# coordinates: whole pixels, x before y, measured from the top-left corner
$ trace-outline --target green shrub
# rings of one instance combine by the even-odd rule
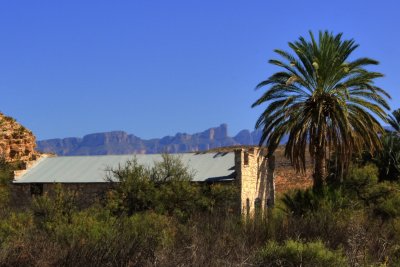
[[[384,220],[392,219],[400,216],[400,186],[398,183],[385,181],[381,182],[378,181],[378,168],[372,164],[359,167],[353,167],[350,171],[344,183],[344,187],[348,196],[355,198],[363,203],[366,208],[374,215]]]
[[[136,212],[147,210],[154,207],[155,195],[155,185],[150,179],[149,169],[144,166],[139,164],[136,159],[128,161],[122,166],[120,166],[116,169],[110,170],[110,174],[109,181],[115,182],[113,190],[108,195],[108,206],[114,213],[119,214],[124,213],[128,215],[132,215]]]
[[[4,157],[0,157],[0,217],[1,215],[1,211],[7,208],[9,203],[10,197],[10,184],[13,178],[13,166],[12,166],[8,163],[6,161]]]
[[[257,255],[257,262],[259,266],[305,266],[303,267],[312,266],[321,266],[328,267],[347,266],[346,258],[342,254],[340,251],[334,251],[327,249],[321,241],[304,243],[298,241],[288,240],[283,244],[281,245],[273,241],[268,242],[265,247],[261,249]]]
[[[373,214],[379,217],[384,220],[394,219],[400,217],[400,187],[398,183],[383,182],[371,188],[368,195],[368,202],[372,208]]]
[[[207,203],[209,211],[218,213],[220,215],[227,214],[225,213],[231,214],[236,212],[239,208],[239,202],[240,194],[239,189],[236,184],[222,184],[216,183],[218,184],[205,185],[203,189],[203,193],[206,198],[208,202]]]
[[[76,192],[63,189],[61,185],[56,185],[54,195],[50,195],[46,194],[42,196],[35,197],[32,203],[32,210],[36,223],[40,229],[48,229],[53,227],[58,224],[65,223],[71,223],[73,215],[77,208],[76,203]]]
[[[180,157],[176,155],[162,154],[162,160],[158,162],[154,162],[154,166],[149,169],[149,173],[150,179],[153,182],[157,185],[165,183],[171,181],[191,181],[194,175],[194,171],[190,170],[188,166],[184,165]]]
[[[121,233],[123,234],[124,238],[128,243],[134,240],[140,244],[144,248],[148,248],[154,251],[161,246],[164,247],[170,245],[173,241],[174,234],[175,232],[175,228],[172,220],[165,216],[157,214],[153,212],[146,212],[144,213],[136,214],[126,219],[123,224]]]
[[[399,181],[400,179],[400,138],[397,134],[393,133],[388,133],[381,137],[382,143],[382,149],[380,153],[376,156],[375,161],[379,169],[379,176],[380,180]]]
[[[85,244],[89,243],[94,244],[103,240],[111,240],[113,236],[117,235],[118,231],[116,226],[117,218],[110,215],[108,211],[102,209],[93,208],[86,210],[72,213],[70,221],[58,221],[50,225],[52,229],[48,230],[49,238],[52,238],[60,243],[70,245],[81,244]]]
[[[349,200],[343,194],[340,189],[330,188],[324,188],[323,190],[316,192],[312,189],[308,189],[304,190],[302,189],[287,193],[283,195],[282,200],[284,206],[284,210],[290,214],[296,216],[302,216],[308,213],[317,211],[320,209],[334,211],[342,209],[350,205]]]
[[[170,219],[162,215],[157,214],[153,212],[145,212],[143,213],[137,213],[129,217],[124,216],[115,220],[113,219],[104,221],[97,217],[93,217],[85,220],[85,214],[81,214],[73,224],[69,225],[65,233],[75,233],[73,241],[67,248],[67,252],[65,256],[61,258],[58,264],[64,266],[148,266],[157,261],[157,251],[162,250],[171,245],[174,240],[175,229],[174,225]]]
[[[33,228],[33,219],[30,213],[25,212],[21,212],[17,213],[15,212],[11,212],[0,219],[0,248],[3,243],[11,242],[28,231]]]
[[[200,186],[190,182],[194,174],[182,163],[180,158],[175,156],[164,154],[161,162],[155,162],[154,166],[150,168],[139,164],[136,159],[127,162],[125,165],[110,171],[110,180],[115,181],[114,188],[108,195],[108,201],[107,206],[116,214],[120,214],[132,215],[138,212],[153,210],[161,214],[173,215],[182,220],[186,220],[197,210],[205,209],[207,204],[201,193]]]
[[[357,198],[363,200],[368,201],[368,195],[370,191],[378,182],[378,168],[372,164],[368,164],[360,167],[356,166],[351,167],[344,181],[344,188],[349,197]]]
[[[158,213],[172,216],[173,215],[181,221],[187,220],[193,213],[202,209],[206,203],[203,201],[203,197],[201,194],[200,187],[188,181],[170,181],[159,185],[156,192],[156,202],[155,209]]]

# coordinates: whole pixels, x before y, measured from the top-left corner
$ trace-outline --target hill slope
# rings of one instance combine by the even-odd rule
[[[35,159],[38,154],[35,149],[36,145],[36,139],[32,132],[20,124],[13,118],[0,113],[0,156],[3,157],[7,161],[30,161]]]

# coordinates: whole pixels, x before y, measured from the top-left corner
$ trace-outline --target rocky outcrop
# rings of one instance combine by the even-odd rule
[[[4,157],[6,161],[12,162],[17,161],[21,161],[26,162],[34,160],[37,158],[38,154],[35,149],[36,145],[36,139],[32,132],[20,124],[13,118],[3,115],[5,114],[0,113],[0,156]]]
[[[38,149],[43,152],[48,153],[55,153],[58,155],[95,155],[118,154],[142,154],[161,153],[165,152],[172,153],[176,153],[200,151],[204,151],[215,148],[228,146],[241,145],[257,145],[261,136],[261,132],[244,130],[237,135],[233,137],[228,136],[228,128],[227,124],[222,124],[218,127],[213,127],[202,132],[193,134],[179,133],[173,136],[168,136],[147,140],[122,131],[90,134],[80,138],[51,139],[49,140],[38,141]]]

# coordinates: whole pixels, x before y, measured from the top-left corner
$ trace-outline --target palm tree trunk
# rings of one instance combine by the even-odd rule
[[[268,165],[267,176],[268,192],[267,207],[269,208],[273,208],[275,204],[275,184],[274,180],[275,172],[275,157],[273,154],[268,157]]]
[[[324,186],[326,181],[326,168],[325,151],[325,147],[322,145],[316,145],[314,164],[313,182],[313,186],[314,190],[320,191]]]

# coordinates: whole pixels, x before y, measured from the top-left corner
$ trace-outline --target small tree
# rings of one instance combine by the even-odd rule
[[[185,165],[184,165],[179,157],[166,154],[164,154],[161,161],[156,163],[151,167],[140,165],[136,159],[131,160],[115,169],[111,169],[108,177],[109,181],[114,182],[114,188],[109,194],[108,206],[117,213],[126,213],[128,216],[140,211],[153,210],[163,214],[176,215],[180,218],[185,218],[202,205],[202,198],[200,188],[192,183],[193,172]]]
[[[108,180],[114,183],[114,188],[109,192],[108,199],[108,205],[115,213],[124,213],[131,215],[136,212],[146,210],[151,208],[154,206],[155,190],[155,186],[150,177],[151,170],[139,164],[136,158],[128,161],[123,165],[121,165],[114,169],[109,169]]]

